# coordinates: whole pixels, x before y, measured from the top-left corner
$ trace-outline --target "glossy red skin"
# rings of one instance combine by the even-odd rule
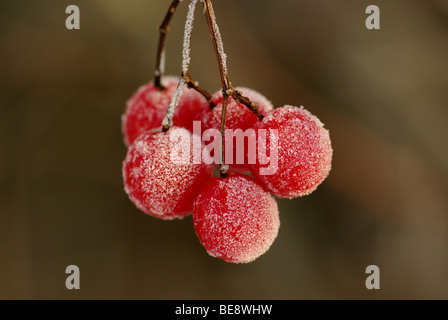
[[[227,178],[215,178],[209,181],[200,191],[194,203],[193,216],[195,231],[201,243],[210,255],[231,263],[245,263],[253,261],[268,250],[277,236],[280,224],[278,208],[275,198],[253,179],[245,175],[231,172]]]
[[[155,87],[153,80],[140,87],[131,97],[127,102],[125,113],[122,116],[122,129],[125,143],[128,147],[142,133],[152,129],[160,127],[179,81],[179,77],[169,76],[164,76],[161,83],[166,87],[161,91]],[[204,97],[195,90],[184,88],[173,117],[173,126],[183,127],[191,131],[193,130],[193,122],[197,116],[206,106],[206,101]]]
[[[324,180],[328,175],[331,169],[332,156],[333,152],[329,132],[324,127],[319,119],[303,108],[289,106],[285,106],[268,112],[264,119],[253,127],[257,130],[262,129],[268,130],[273,129],[278,130],[278,169],[276,173],[271,175],[260,175],[260,168],[265,166],[260,165],[257,157],[257,164],[249,165],[250,171],[255,178],[272,193],[279,198],[293,198],[307,195],[314,191]],[[267,147],[267,154],[269,157],[270,151],[270,145],[268,142]]]
[[[129,148],[123,164],[123,179],[126,192],[133,203],[141,210],[147,214],[166,220],[177,218],[182,218],[192,213],[193,202],[200,189],[212,176],[213,168],[204,164],[192,164],[192,154],[187,164],[175,164],[171,159],[171,153],[174,143],[169,140],[174,131],[179,132],[179,130],[190,139],[192,135],[189,131],[183,128],[173,127],[166,133],[148,131],[139,136]]]
[[[260,121],[257,116],[244,105],[240,103],[237,104],[230,96],[226,111],[226,129],[240,129],[244,131],[253,127],[256,123]],[[220,130],[221,124],[222,103],[223,101],[222,91],[220,90],[213,94],[213,98],[212,100],[216,106],[212,110],[207,106],[197,118],[197,120],[201,120],[201,124],[202,132],[208,129],[212,128]],[[257,102],[260,113],[264,115],[269,111],[273,109],[273,105],[266,97],[254,90],[242,87],[236,87],[235,89],[243,93],[241,95],[248,97],[253,102]],[[233,151],[234,156],[233,163],[229,166],[232,171],[239,172],[244,172],[248,171],[247,160],[247,155],[244,156],[244,164],[236,164],[236,147],[234,141]],[[244,153],[247,154],[247,143],[246,141]]]

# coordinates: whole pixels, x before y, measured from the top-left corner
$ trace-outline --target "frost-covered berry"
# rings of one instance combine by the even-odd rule
[[[275,198],[253,179],[245,175],[237,173],[231,173],[225,178],[215,178],[209,181],[200,191],[194,203],[193,214],[194,228],[201,243],[210,255],[234,263],[245,263],[253,261],[268,250],[277,236],[280,224],[278,208]]]
[[[306,195],[314,191],[323,180],[328,176],[331,166],[333,152],[329,132],[325,129],[323,124],[318,118],[302,107],[284,106],[267,113],[263,120],[254,126],[255,130],[259,133],[261,129],[269,130],[274,129],[278,130],[278,147],[271,151],[268,133],[266,147],[263,153],[272,158],[272,151],[278,154],[278,168],[274,174],[260,175],[260,169],[266,165],[261,165],[258,158],[256,163],[249,165],[252,175],[277,197],[282,198],[293,198]]]
[[[142,133],[152,129],[160,127],[165,116],[173,95],[179,82],[179,78],[172,76],[164,76],[162,79],[163,90],[161,91],[156,87],[152,81],[140,87],[131,97],[127,102],[125,113],[122,116],[122,129],[125,143],[128,147]],[[193,122],[195,118],[206,106],[205,98],[201,94],[194,90],[184,88],[173,118],[173,126],[183,127],[191,131],[193,130]]]
[[[251,129],[259,120],[258,117],[243,104],[241,103],[236,103],[232,97],[229,97],[226,113],[226,118],[225,129],[241,129],[244,133],[247,129]],[[212,100],[215,105],[216,106],[212,109],[207,105],[197,119],[201,121],[201,125],[202,131],[213,128],[219,130],[221,126],[221,118],[223,98],[222,91],[220,90],[213,94]],[[254,90],[243,87],[236,87],[235,90],[240,91],[242,95],[248,98],[253,102],[258,103],[258,109],[262,115],[273,109],[273,105],[265,96]],[[248,171],[247,160],[247,140],[245,143],[243,164],[237,164],[237,152],[241,152],[237,147],[236,142],[232,140],[228,135],[226,138],[226,144],[233,144],[233,163],[229,166],[232,171],[241,172]]]
[[[239,128],[245,130],[252,127],[258,120],[257,116],[241,103],[236,103],[232,97],[229,97],[226,114],[226,128],[231,129],[235,129]],[[215,106],[211,111],[209,107],[204,110],[201,117],[203,129],[207,129],[211,128],[220,129],[223,97],[221,89],[213,94],[212,100]],[[235,90],[240,91],[242,95],[248,97],[252,102],[256,102],[260,111],[263,115],[273,109],[273,105],[266,97],[254,90],[243,87],[236,87]]]
[[[139,136],[129,148],[123,164],[123,177],[125,190],[131,200],[139,209],[148,214],[163,219],[182,218],[192,212],[193,202],[199,190],[206,181],[212,177],[213,168],[202,163],[194,165],[191,151],[189,157],[183,158],[181,150],[186,150],[192,146],[192,134],[184,128],[173,127],[166,132],[156,132],[148,131]]]

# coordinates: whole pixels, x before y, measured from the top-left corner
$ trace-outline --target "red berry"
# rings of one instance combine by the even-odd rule
[[[239,128],[245,130],[252,127],[258,120],[257,116],[241,103],[236,103],[231,96],[229,97],[226,115],[226,128],[231,129],[235,129]],[[211,128],[220,129],[221,121],[222,104],[223,100],[222,91],[220,90],[213,94],[212,100],[215,106],[211,111],[209,107],[204,110],[201,116],[203,129],[207,129]],[[256,91],[248,88],[238,87],[234,90],[240,91],[242,95],[248,97],[251,101],[259,104],[259,110],[263,115],[273,109],[272,103],[265,97]]]
[[[259,122],[259,118],[242,103],[236,103],[233,98],[229,97],[226,113],[226,120],[225,129],[241,129],[243,132],[253,127],[255,123]],[[211,110],[209,106],[205,108],[197,119],[202,120],[202,131],[212,128],[220,130],[221,124],[221,118],[223,97],[221,89],[213,94],[213,98],[212,100],[216,106]],[[260,113],[264,115],[269,111],[273,109],[273,105],[266,97],[254,90],[243,87],[237,87],[234,89],[240,91],[242,95],[257,103]],[[229,166],[231,170],[239,172],[248,171],[247,160],[247,142],[245,143],[244,154],[244,164],[237,164],[236,156],[237,152],[235,141],[232,141],[226,137],[226,144],[233,143],[233,163]]]
[[[173,155],[179,155],[175,151],[181,148],[191,148],[193,136],[189,131],[183,128],[174,127],[166,132],[157,132],[148,131],[139,136],[129,148],[123,164],[123,178],[126,191],[130,199],[139,209],[148,214],[163,219],[181,218],[191,213],[195,197],[201,187],[212,175],[212,167],[204,164],[193,164],[193,153],[186,157],[186,161],[179,163]]]
[[[293,198],[306,195],[314,191],[318,186],[328,175],[331,168],[332,154],[331,140],[328,132],[320,120],[302,107],[285,106],[268,112],[264,119],[253,127],[259,135],[261,129],[271,130],[278,129],[278,146],[277,150],[278,168],[274,174],[260,175],[260,169],[267,166],[260,164],[259,157],[255,164],[249,165],[252,175],[259,181],[271,192],[279,198]],[[272,158],[270,143],[270,134],[266,133],[267,140],[265,151],[262,146],[263,153]]]
[[[140,87],[128,100],[126,110],[122,117],[122,129],[126,145],[129,146],[142,133],[152,129],[160,127],[165,116],[173,95],[179,82],[179,78],[172,76],[166,76],[162,78],[162,83],[165,88],[161,91],[154,86],[154,82],[152,81]],[[193,122],[195,118],[206,106],[205,98],[195,90],[184,88],[173,118],[173,126],[183,127],[191,131],[193,130]]]
[[[278,208],[275,198],[253,179],[245,175],[231,172],[226,178],[215,178],[209,181],[200,191],[194,203],[193,216],[195,231],[201,243],[210,255],[234,263],[245,263],[253,261],[268,250],[277,236],[280,224]]]

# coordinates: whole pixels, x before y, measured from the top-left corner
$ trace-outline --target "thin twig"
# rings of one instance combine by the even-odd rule
[[[165,63],[164,59],[165,53],[164,48],[166,36],[170,30],[169,25],[172,18],[181,0],[173,0],[168,10],[162,23],[159,27],[159,34],[160,32],[156,60],[156,66],[155,70],[154,85],[160,90],[165,89],[161,83],[161,79],[163,75],[165,67],[164,64]]]
[[[223,43],[212,5],[211,0],[204,0],[205,12],[210,33],[213,43],[218,63],[222,86],[223,92],[227,94],[234,99],[237,103],[241,103],[247,107],[251,111],[255,114],[261,121],[264,117],[260,112],[258,108],[258,103],[253,102],[247,97],[243,96],[241,92],[233,89],[230,82],[228,74],[227,65],[227,57],[224,51]]]
[[[224,162],[225,123],[228,101],[229,97],[232,97],[237,103],[241,103],[247,107],[251,111],[261,120],[265,117],[260,112],[258,108],[258,103],[253,102],[247,97],[243,96],[241,92],[233,89],[229,79],[227,67],[227,57],[224,51],[223,43],[212,5],[211,0],[204,0],[205,12],[206,17],[215,52],[217,58],[219,71],[222,85],[223,103],[221,119],[221,133],[222,141],[220,159],[220,176],[224,178],[227,174],[227,167]]]
[[[194,16],[196,9],[198,0],[191,0],[188,11],[184,29],[183,49],[182,52],[182,73],[184,76],[188,73],[191,60],[190,54],[191,52],[191,36],[193,28]]]
[[[165,117],[162,122],[162,131],[164,132],[168,131],[173,124],[173,118],[176,107],[183,92],[184,87],[186,83],[186,79],[185,75],[189,73],[190,55],[190,45],[191,35],[193,28],[194,15],[197,5],[198,0],[191,0],[188,11],[187,15],[187,19],[185,24],[182,57],[183,55],[182,66],[182,71],[179,83],[168,107]]]
[[[183,76],[181,76],[178,85],[169,105],[167,111],[165,118],[163,119],[162,126],[162,132],[166,132],[167,131],[171,128],[173,124],[173,120],[172,120],[174,115],[175,109],[179,102],[179,100],[185,85],[185,80]]]
[[[221,125],[220,129],[221,135],[221,143],[220,164],[220,177],[223,178],[227,177],[228,166],[225,163],[224,159],[225,137],[225,124],[227,108],[229,96],[225,93],[223,91],[223,101],[222,110]]]
[[[211,1],[209,0],[204,0],[205,12],[206,17],[209,28],[210,33],[215,51],[218,62],[219,71],[223,90],[226,91],[232,88],[229,79],[226,62],[226,56],[224,52],[223,44],[218,25],[217,25],[215,16]]]
[[[228,168],[224,160],[225,136],[225,126],[228,98],[232,95],[234,91],[230,83],[226,63],[226,56],[224,52],[223,43],[216,20],[212,4],[210,0],[204,0],[204,9],[209,30],[217,59],[222,86],[223,102],[221,118],[221,126],[220,130],[221,134],[220,170],[220,175],[222,178],[227,176],[227,172]]]
[[[253,102],[248,98],[242,95],[242,92],[238,91],[239,90],[234,90],[232,96],[232,97],[237,103],[241,103],[244,105],[255,114],[256,114],[260,121],[263,120],[264,116],[260,113],[258,106],[258,103],[254,102]]]
[[[184,76],[186,83],[186,84],[189,89],[193,89],[200,93],[207,101],[209,104],[211,109],[212,109],[216,106],[215,105],[213,101],[213,98],[210,92],[198,86],[198,84],[194,81],[189,72],[186,72],[188,73]]]

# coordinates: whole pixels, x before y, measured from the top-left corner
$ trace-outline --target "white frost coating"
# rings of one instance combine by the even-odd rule
[[[274,197],[261,186],[246,176],[231,173],[228,178],[211,180],[199,193],[195,201],[193,211],[193,219],[195,230],[201,243],[211,256],[220,258],[226,261],[236,263],[247,263],[253,261],[267,251],[277,237],[280,225],[280,221],[277,202]]]
[[[171,127],[173,124],[173,118],[175,109],[178,103],[184,87],[185,85],[185,80],[182,76],[174,94],[172,98],[165,117],[162,123],[163,128],[164,127]]]
[[[197,0],[192,0],[189,6],[184,32],[183,50],[182,57],[183,55],[182,70],[184,75],[187,74],[189,67],[191,59],[190,54],[191,50],[190,47],[191,39],[191,35],[193,28],[194,16],[197,5]]]
[[[173,162],[171,156],[175,142],[180,149],[190,149],[192,142],[192,134],[185,128],[172,127],[167,133],[152,133],[148,131],[140,136],[129,148],[123,164],[123,177],[125,189],[131,200],[139,209],[148,214],[164,219],[182,218],[191,212],[194,196],[202,186],[212,175],[211,167],[201,164],[192,164],[192,155],[189,155],[189,163],[181,164]],[[178,141],[173,142],[172,135],[184,137]]]
[[[260,130],[267,129],[271,130],[274,128],[278,129],[278,171],[273,175],[259,175],[257,170],[250,165],[252,174],[258,178],[271,193],[280,198],[290,198],[290,199],[309,194],[317,188],[328,175],[331,169],[332,156],[333,152],[329,133],[321,121],[302,106],[299,108],[287,105],[269,112],[262,121],[255,125],[255,130]],[[271,145],[267,145],[262,151],[270,154]]]
[[[186,75],[188,71],[190,62],[191,61],[190,54],[190,45],[191,35],[193,27],[194,15],[198,0],[192,0],[189,6],[189,10],[188,10],[184,33],[182,70],[183,75]],[[173,124],[173,118],[176,106],[177,106],[181,95],[182,95],[183,89],[185,85],[185,78],[181,77],[177,88],[172,98],[165,117],[162,123],[162,127],[171,127]]]

